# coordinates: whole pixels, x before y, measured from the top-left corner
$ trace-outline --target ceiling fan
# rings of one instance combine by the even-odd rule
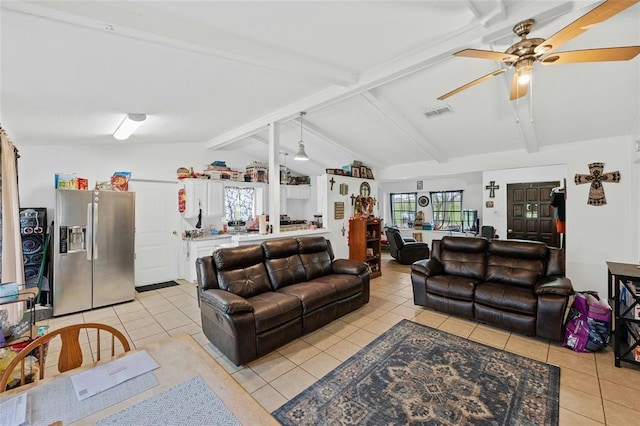
[[[510,100],[514,100],[525,95],[535,62],[540,62],[544,65],[550,65],[585,62],[623,61],[630,60],[640,53],[640,46],[635,46],[589,49],[554,53],[556,49],[595,25],[604,21],[628,8],[640,0],[607,0],[559,31],[548,39],[536,38],[526,38],[535,25],[535,20],[531,19],[520,22],[513,27],[513,32],[522,39],[503,52],[472,49],[467,49],[454,53],[454,56],[494,60],[502,62],[515,69],[510,92]],[[508,68],[501,68],[466,84],[437,98],[443,100],[466,89],[491,78],[506,72]]]

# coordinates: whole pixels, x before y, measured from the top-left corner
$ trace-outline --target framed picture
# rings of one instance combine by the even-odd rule
[[[367,177],[367,167],[365,166],[361,166],[360,169],[360,177],[364,179],[368,178]]]
[[[334,172],[337,175],[343,175],[343,170],[341,169],[335,169]]]
[[[326,171],[327,174],[335,174],[335,170],[333,169],[327,168]]]
[[[367,168],[367,178],[370,179],[374,179],[371,169]]]
[[[417,190],[423,190],[423,181],[419,180],[421,181],[417,181]]]
[[[487,209],[488,208],[493,208],[494,206],[494,202],[492,201],[486,201],[485,205]]]
[[[352,167],[352,177],[360,178],[360,169],[357,167]]]

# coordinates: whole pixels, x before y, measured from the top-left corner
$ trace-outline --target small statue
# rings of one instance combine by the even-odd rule
[[[422,211],[418,211],[416,214],[414,222],[414,229],[418,230],[422,230],[424,218],[424,214]]]

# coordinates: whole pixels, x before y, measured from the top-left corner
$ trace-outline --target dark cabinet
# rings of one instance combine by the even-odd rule
[[[614,307],[614,354],[616,367],[620,367],[621,362],[625,362],[640,365],[640,269],[638,265],[612,262],[607,262],[608,270],[608,295]]]
[[[372,279],[381,275],[381,225],[378,219],[351,219],[349,222],[349,258],[367,263],[370,269]]]

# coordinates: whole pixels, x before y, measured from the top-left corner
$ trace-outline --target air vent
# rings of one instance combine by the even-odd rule
[[[444,107],[435,108],[425,111],[424,114],[427,118],[433,118],[441,115],[444,114],[452,112],[452,110],[450,106],[442,106]]]

